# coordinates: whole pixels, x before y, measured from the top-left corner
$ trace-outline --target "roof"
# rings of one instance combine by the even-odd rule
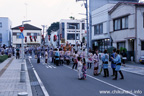
[[[28,24],[24,24],[24,30],[42,30],[42,29],[32,25]],[[18,29],[19,31],[19,27],[22,27],[22,25],[18,25],[20,26],[13,27],[12,30],[17,30]]]
[[[140,6],[144,6],[144,3],[140,3],[130,2],[120,2],[116,4],[108,13],[110,14],[121,5],[124,4],[129,5]]]

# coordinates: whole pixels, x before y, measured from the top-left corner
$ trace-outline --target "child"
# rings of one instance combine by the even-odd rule
[[[96,50],[94,56],[93,55],[94,61],[94,74],[93,72],[94,76],[96,76],[98,75],[99,62],[98,50]]]
[[[83,75],[82,79],[85,80],[86,78],[86,63],[83,63],[83,65],[82,69]]]
[[[78,71],[78,79],[81,80],[82,78],[81,79],[82,67],[82,60],[79,56],[78,59],[78,69],[77,67]]]

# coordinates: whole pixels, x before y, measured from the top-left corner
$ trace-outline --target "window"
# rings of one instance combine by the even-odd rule
[[[15,32],[13,32],[13,36],[17,36],[17,33]]]
[[[32,36],[33,39],[35,35],[36,37],[40,34],[36,33],[27,33],[27,36]]]
[[[75,29],[74,25],[75,27],[76,25],[76,29],[80,29],[80,24],[78,23],[67,23],[67,29]]]
[[[2,28],[2,22],[0,22],[0,28]]]
[[[94,25],[94,35],[101,34],[103,33],[103,24],[101,23],[102,24]]]
[[[75,40],[75,34],[67,34],[67,40]],[[76,40],[79,40],[80,39],[80,35],[78,34],[76,34]]]
[[[21,34],[22,33],[17,33],[17,39],[19,39],[19,38]]]
[[[0,43],[2,43],[2,34],[0,32]]]
[[[144,41],[141,41],[141,50],[144,50]]]
[[[86,29],[85,28],[85,23],[82,23],[82,30]]]
[[[117,18],[119,19],[114,19],[114,31],[126,29],[128,29],[128,16],[124,16],[126,17]]]

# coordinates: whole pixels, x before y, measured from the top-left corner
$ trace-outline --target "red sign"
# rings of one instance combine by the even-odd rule
[[[20,31],[23,32],[24,28],[25,27],[19,27]]]

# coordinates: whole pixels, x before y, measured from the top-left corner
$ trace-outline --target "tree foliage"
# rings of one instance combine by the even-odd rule
[[[56,31],[59,30],[59,22],[56,22],[52,23],[48,29],[47,28],[48,35],[50,35],[52,31]]]

